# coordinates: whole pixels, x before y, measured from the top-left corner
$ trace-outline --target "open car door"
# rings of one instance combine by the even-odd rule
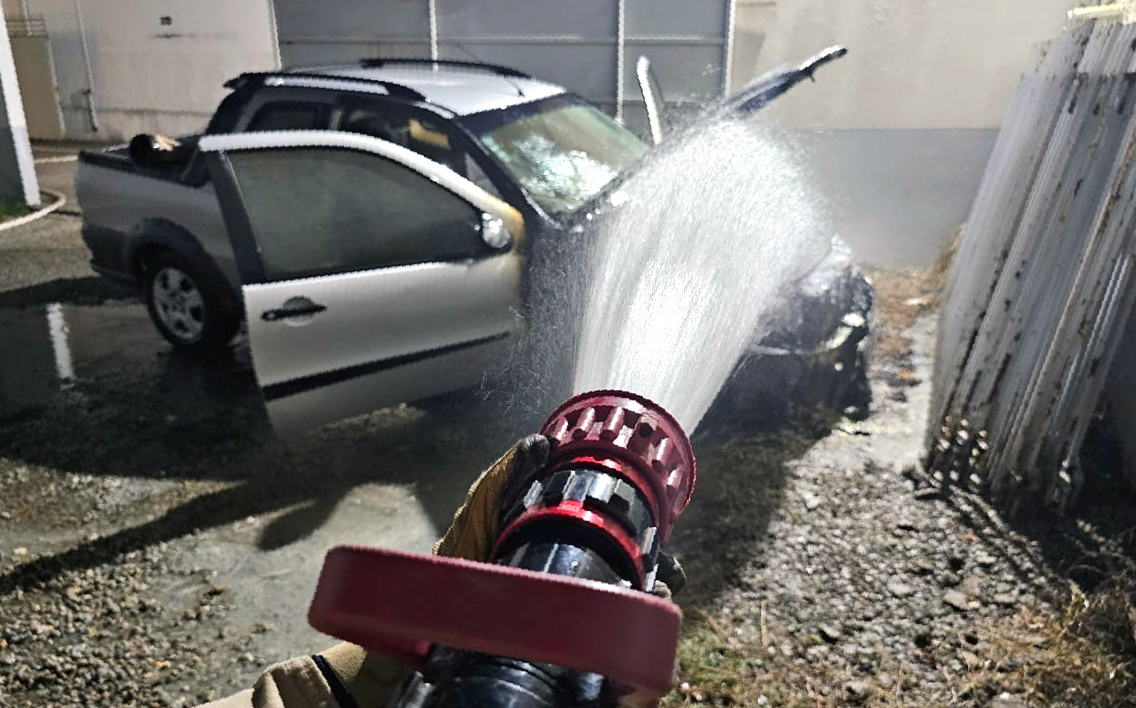
[[[661,143],[664,135],[664,129],[666,125],[665,102],[660,86],[651,68],[649,57],[642,55],[637,58],[636,69],[636,75],[641,94],[645,103],[649,127],[653,144],[657,145]]]
[[[284,433],[477,384],[505,351],[519,325],[523,222],[519,212],[444,166],[400,146],[365,135],[326,131],[288,131],[209,136],[200,141],[222,208],[240,274],[254,368],[275,428]]]

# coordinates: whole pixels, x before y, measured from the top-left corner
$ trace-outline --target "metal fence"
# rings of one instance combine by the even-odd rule
[[[963,234],[943,299],[928,438],[928,467],[947,483],[980,487],[1012,514],[1045,503],[1061,508],[1075,498],[1082,482],[1076,459],[1136,296],[1133,261],[1136,220],[1136,119],[1136,25],[1090,24],[1070,31],[1040,49],[1020,85],[993,152]]]

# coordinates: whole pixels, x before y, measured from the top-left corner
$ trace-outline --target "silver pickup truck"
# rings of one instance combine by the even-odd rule
[[[534,277],[533,244],[565,237],[650,149],[647,142],[567,90],[504,67],[467,62],[377,59],[346,66],[243,75],[225,84],[230,90],[203,134],[169,140],[141,135],[130,145],[81,154],[75,182],[84,217],[83,232],[96,272],[140,287],[157,330],[176,347],[199,349],[227,345],[245,320],[257,378],[277,428],[298,428],[471,386],[499,361],[520,328]],[[835,359],[849,359],[845,379],[857,371],[872,312],[872,290],[839,243],[803,285],[798,310],[778,335],[778,346],[754,349],[758,359],[790,354],[831,369]],[[767,77],[719,109],[753,110],[810,74],[820,61]],[[655,140],[662,138],[662,108],[644,60],[639,67]],[[785,397],[791,393],[783,372],[776,377]],[[574,179],[562,179],[555,166],[569,166]]]

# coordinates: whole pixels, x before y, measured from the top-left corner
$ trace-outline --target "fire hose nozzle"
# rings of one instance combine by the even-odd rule
[[[697,473],[690,440],[672,415],[645,397],[624,391],[604,390],[575,395],[555,410],[541,430],[553,444],[547,465],[534,475],[530,490],[502,513],[501,530],[487,563],[403,554],[382,549],[340,547],[329,552],[308,618],[314,628],[402,660],[421,671],[423,699],[397,703],[404,708],[450,708],[475,705],[484,708],[557,708],[562,705],[651,705],[671,688],[681,617],[678,607],[653,595],[660,549],[691,499]]]
[[[612,469],[622,462],[624,474],[637,474],[651,494],[661,541],[666,542],[675,523],[691,500],[696,480],[696,463],[690,440],[677,421],[659,405],[638,394],[616,390],[601,390],[579,394],[568,400],[553,412],[541,430],[553,443],[549,466],[556,469],[585,461]]]

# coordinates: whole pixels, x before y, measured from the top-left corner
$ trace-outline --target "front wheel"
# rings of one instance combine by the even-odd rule
[[[239,319],[226,304],[223,286],[202,267],[175,253],[166,253],[153,259],[146,267],[145,294],[149,314],[156,327],[165,339],[175,346],[186,350],[201,351],[228,345],[239,326]]]

